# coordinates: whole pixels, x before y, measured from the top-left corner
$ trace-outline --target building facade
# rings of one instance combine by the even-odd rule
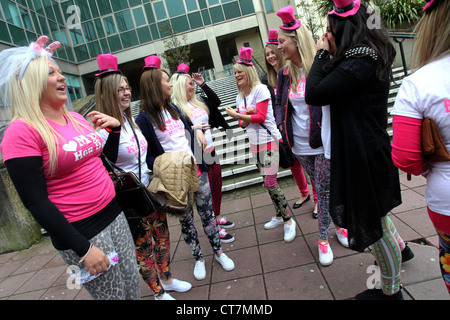
[[[94,75],[98,68],[96,57],[102,53],[112,53],[118,57],[119,67],[129,78],[134,88],[138,84],[140,72],[144,64],[143,58],[153,54],[161,55],[166,49],[163,40],[169,36],[169,24],[175,33],[191,46],[191,71],[205,70],[205,78],[218,78],[231,74],[230,67],[241,46],[250,46],[257,52],[261,52],[267,39],[269,29],[278,27],[280,20],[275,14],[278,9],[291,3],[286,0],[90,0],[0,0],[0,50],[15,46],[24,46],[33,41],[40,35],[46,35],[53,41],[61,41],[62,47],[55,51],[54,57],[65,73],[72,101],[94,93]]]

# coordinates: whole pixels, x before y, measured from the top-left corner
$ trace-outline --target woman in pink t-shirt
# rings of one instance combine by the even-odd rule
[[[102,140],[81,115],[68,111],[65,105],[67,100],[66,81],[59,67],[51,58],[51,51],[58,47],[59,42],[43,48],[49,37],[43,36],[28,47],[7,49],[0,53],[0,59],[4,65],[10,66],[9,70],[2,69],[0,76],[1,98],[11,110],[12,118],[11,123],[6,130],[0,147],[7,170],[25,206],[42,227],[48,232],[56,249],[67,265],[80,269],[87,268],[91,276],[99,276],[86,282],[84,286],[94,299],[140,299],[139,275],[136,263],[132,238],[125,218],[115,198],[114,187],[99,157],[102,151]],[[102,115],[102,128],[115,127],[119,124],[116,119]]]

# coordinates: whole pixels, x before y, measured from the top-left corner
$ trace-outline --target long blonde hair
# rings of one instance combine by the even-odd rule
[[[237,63],[233,65],[233,67],[234,71],[245,72],[247,76],[248,82],[251,92],[253,92],[260,83],[260,79],[254,66],[249,66],[244,64],[238,63]],[[245,93],[243,88],[238,85],[237,80],[236,82],[236,86],[237,84],[238,91],[242,98],[246,97],[245,96]]]
[[[186,117],[191,118],[191,112],[187,104],[189,101],[193,105],[202,109],[209,114],[209,110],[207,106],[201,100],[197,98],[195,92],[188,101],[186,93],[186,83],[189,78],[193,81],[191,76],[188,74],[174,73],[169,81],[173,84],[172,90],[171,101],[181,110],[182,114]]]
[[[8,84],[8,98],[11,108],[11,122],[17,120],[21,120],[26,122],[36,130],[42,138],[49,152],[49,169],[46,175],[49,176],[54,174],[57,170],[58,144],[58,138],[64,141],[60,134],[53,129],[46,119],[41,110],[40,105],[40,100],[43,92],[47,86],[49,70],[49,59],[45,55],[31,61],[27,67],[22,79],[20,81],[18,74],[11,77]],[[86,127],[72,117],[67,109],[64,105],[61,109],[62,112],[77,129],[81,132],[81,127]]]
[[[414,42],[413,69],[420,68],[429,63],[450,54],[450,1],[446,0],[444,1],[437,1],[433,5],[433,7],[430,12],[426,11],[421,19],[415,29],[416,36]]]
[[[265,63],[267,72],[268,80],[270,86],[275,89],[277,88],[277,80],[278,74],[274,67],[267,61],[267,58],[265,58]],[[273,51],[277,58],[277,68],[278,70],[285,65],[285,61],[283,56],[281,52],[277,49],[277,45],[273,44],[266,44],[266,48],[270,48]]]
[[[100,112],[104,113],[115,118],[120,122],[123,128],[124,122],[124,114],[128,121],[133,127],[137,127],[133,119],[132,115],[131,106],[126,109],[123,112],[120,107],[118,95],[118,90],[123,79],[129,85],[128,78],[121,74],[113,73],[97,79],[95,83],[95,96],[96,104],[95,109]]]
[[[288,30],[280,29],[279,33],[292,38],[292,39],[296,44],[301,58],[302,66],[297,66],[290,60],[286,61],[286,64],[289,71],[292,85],[293,92],[297,92],[297,80],[300,75],[299,68],[301,67],[305,73],[305,77],[307,77],[311,69],[314,60],[315,54],[314,41],[311,32],[303,24],[297,29],[292,31]]]

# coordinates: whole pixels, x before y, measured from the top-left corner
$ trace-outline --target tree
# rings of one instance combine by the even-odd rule
[[[321,36],[324,28],[326,24],[326,20],[319,14],[318,10],[317,5],[315,1],[307,0],[300,0],[298,4],[297,3],[297,8],[299,8],[299,17],[303,24],[304,22],[306,26],[310,31],[315,39]]]
[[[190,49],[190,44],[187,44],[187,35],[185,34],[180,36],[172,27],[171,23],[167,22],[160,29],[161,36],[168,36],[163,40],[163,44],[166,50],[160,55],[165,59],[166,63],[164,63],[162,67],[169,70],[176,70],[178,65],[181,63],[186,63],[184,64],[190,65],[193,61],[190,57],[191,47]]]

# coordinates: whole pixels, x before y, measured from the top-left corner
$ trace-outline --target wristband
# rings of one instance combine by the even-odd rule
[[[79,264],[83,263],[85,259],[89,253],[92,248],[93,244],[91,242],[88,250],[86,254],[79,260]]]

